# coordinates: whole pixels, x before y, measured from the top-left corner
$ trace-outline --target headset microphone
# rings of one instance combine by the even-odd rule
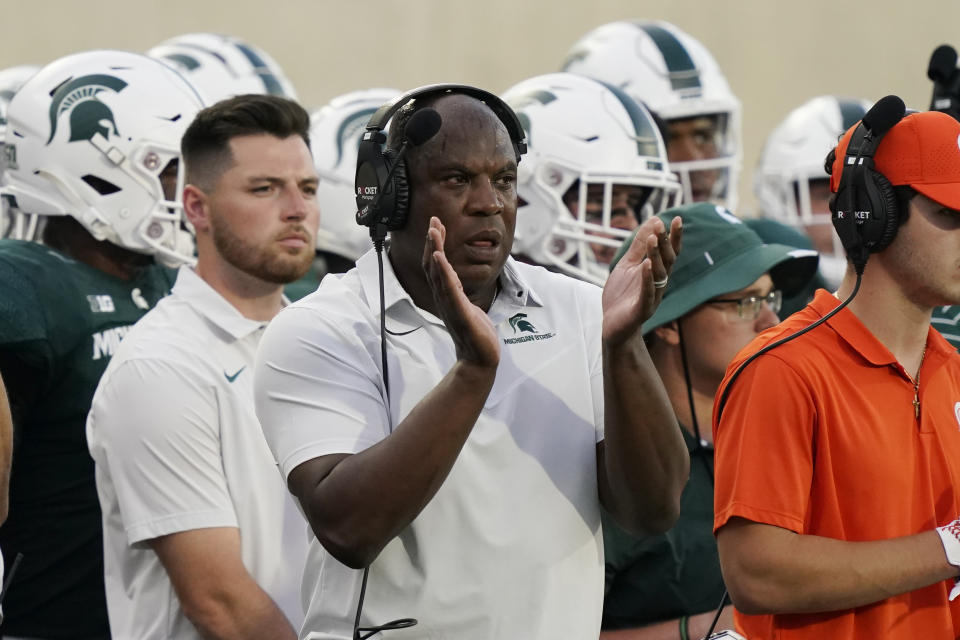
[[[960,72],[957,68],[958,55],[955,49],[949,45],[940,45],[932,54],[928,65],[927,76],[934,84],[930,107],[930,110],[940,111],[960,120]]]
[[[954,48],[949,45],[941,45],[933,51],[928,67],[927,75],[929,79],[936,82],[943,82],[949,79],[955,70],[958,56]]]
[[[405,176],[405,170],[397,173],[398,169],[405,166],[404,157],[409,148],[422,145],[437,134],[442,124],[442,118],[435,109],[425,108],[414,113],[404,129],[405,136],[397,154],[389,153],[393,161],[383,178],[377,175],[376,167],[369,164],[362,165],[357,173],[357,203],[366,203],[356,214],[357,223],[370,227],[371,238],[382,241],[388,231],[397,228],[397,222],[392,214],[398,207],[405,212],[408,199],[408,188]],[[365,135],[384,137],[381,131],[365,133]],[[390,201],[388,206],[381,207],[381,202],[384,197]]]
[[[869,130],[871,135],[875,138],[883,135],[903,118],[905,113],[905,105],[902,99],[895,95],[889,95],[878,100],[876,104],[867,111],[862,120],[863,124]]]

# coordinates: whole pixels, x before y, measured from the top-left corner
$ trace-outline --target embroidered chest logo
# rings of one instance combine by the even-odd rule
[[[69,113],[69,141],[88,140],[92,141],[97,134],[108,140],[111,135],[119,135],[112,110],[96,97],[102,92],[107,91],[120,92],[127,86],[126,82],[116,77],[103,74],[92,74],[67,81],[57,88],[53,95],[49,113],[51,132],[47,144],[51,143],[55,137],[60,119],[65,113]]]
[[[515,344],[548,339],[553,337],[557,334],[553,332],[545,333],[538,332],[533,323],[526,319],[528,314],[518,313],[508,319],[510,325],[514,334],[520,334],[515,337],[505,338],[503,340],[505,344]]]

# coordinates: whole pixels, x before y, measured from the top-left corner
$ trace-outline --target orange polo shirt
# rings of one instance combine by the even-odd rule
[[[914,383],[888,349],[846,308],[822,326],[759,357],[745,369],[732,388],[719,426],[714,416],[716,474],[714,531],[734,516],[807,534],[851,541],[877,540],[916,534],[953,521],[960,513],[960,356],[933,328],[929,332],[925,357],[919,375],[919,419],[915,416]],[[960,600],[947,602],[951,582],[945,581],[856,609],[817,614],[735,615],[737,629],[751,640],[837,639],[878,640],[954,639],[960,637]],[[820,289],[810,305],[752,341],[728,367],[727,377],[750,355],[763,346],[813,323],[840,303],[834,296]]]

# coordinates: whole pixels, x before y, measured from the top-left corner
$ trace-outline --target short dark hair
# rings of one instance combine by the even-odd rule
[[[200,111],[187,129],[181,141],[181,152],[186,171],[187,182],[206,190],[211,190],[222,173],[230,166],[232,159],[229,143],[235,137],[250,135],[269,134],[281,139],[296,135],[300,136],[309,148],[310,143],[309,136],[310,121],[309,114],[297,102],[279,96],[255,94],[245,94],[223,100]]]

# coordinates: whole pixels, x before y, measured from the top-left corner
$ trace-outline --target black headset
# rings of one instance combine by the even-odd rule
[[[382,106],[371,116],[359,144],[355,180],[358,224],[372,228],[380,224],[388,231],[402,228],[407,221],[409,200],[409,186],[403,154],[409,141],[405,132],[400,150],[385,148],[387,138],[383,130],[393,115],[411,101],[440,94],[462,94],[470,96],[486,104],[507,128],[518,163],[522,154],[526,153],[525,132],[518,118],[510,106],[494,94],[472,86],[459,84],[434,84],[415,89]]]
[[[874,168],[874,154],[887,132],[904,117],[905,113],[900,100],[900,108],[892,108],[888,121],[872,132],[862,119],[852,134],[843,159],[840,179],[836,195],[830,202],[831,220],[846,252],[861,273],[870,253],[882,251],[893,241],[902,220],[902,215],[894,189],[886,177]],[[833,167],[825,167],[831,174]]]

